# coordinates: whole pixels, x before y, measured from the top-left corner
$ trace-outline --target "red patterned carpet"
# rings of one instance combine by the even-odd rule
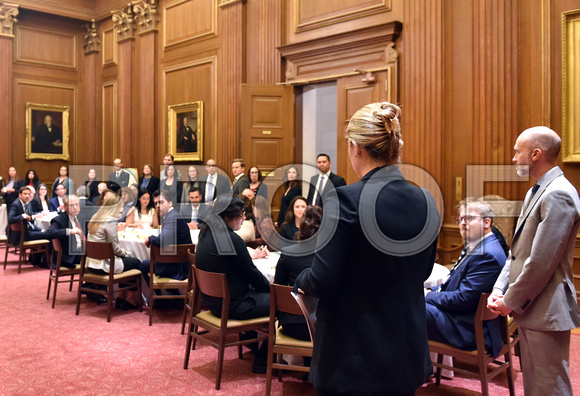
[[[202,345],[192,352],[188,371],[182,368],[186,336],[180,335],[181,310],[156,310],[153,326],[149,328],[147,312],[115,310],[111,323],[106,323],[106,307],[97,305],[83,297],[79,316],[75,316],[76,285],[70,293],[66,284],[59,285],[55,310],[50,308],[51,301],[46,300],[48,270],[24,266],[21,274],[17,274],[17,267],[9,264],[6,270],[0,270],[0,395],[163,395],[167,394],[214,395],[265,395],[265,375],[252,374],[250,370],[252,355],[245,351],[243,360],[238,360],[235,347],[226,351],[221,390],[214,390],[216,352],[214,348]],[[478,380],[456,377],[451,380],[444,380],[438,388],[432,379],[417,391],[417,395],[477,395],[481,392]],[[298,373],[296,378],[285,377],[284,382],[273,381],[272,395],[307,396],[316,394],[312,386],[301,381]],[[580,334],[574,334],[573,340],[571,369],[576,386],[580,391]],[[506,376],[499,376],[490,386],[490,395],[508,395]],[[522,375],[518,372],[516,383],[516,394],[523,395]],[[0,248],[0,258],[5,254]]]

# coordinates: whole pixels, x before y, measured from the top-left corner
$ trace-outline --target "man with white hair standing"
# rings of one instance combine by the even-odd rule
[[[539,126],[527,129],[516,139],[514,161],[519,176],[530,176],[537,182],[527,193],[515,230],[510,253],[503,269],[488,300],[488,308],[503,315],[512,314],[519,328],[522,372],[524,377],[524,391],[526,395],[572,395],[573,391],[569,374],[570,330],[580,325],[580,309],[577,304],[573,276],[573,259],[576,236],[580,225],[580,202],[577,190],[564,176],[563,172],[556,164],[561,145],[561,139],[554,131],[546,127]]]

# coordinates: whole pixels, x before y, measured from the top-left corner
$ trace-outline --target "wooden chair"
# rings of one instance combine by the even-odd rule
[[[54,267],[51,262],[50,268],[47,295],[47,301],[50,297],[51,284],[54,283],[52,307],[54,310],[57,290],[58,283],[70,283],[69,291],[72,291],[73,283],[79,281],[78,276],[75,280],[75,275],[80,275],[80,265],[76,265],[74,269],[70,269],[65,267],[61,267],[62,257],[62,247],[59,239],[52,239],[53,249],[53,254],[57,254],[56,266]],[[61,277],[70,277],[70,279],[60,280]]]
[[[309,372],[310,368],[305,366],[285,364],[282,364],[282,355],[286,354],[311,357],[313,345],[311,341],[305,341],[294,338],[284,334],[277,325],[276,315],[279,312],[302,316],[302,310],[294,298],[291,294],[292,286],[287,286],[272,284],[270,286],[270,305],[269,328],[268,353],[266,387],[266,396],[270,395],[273,369],[278,369],[278,380],[282,381],[282,370],[288,370],[304,372]],[[277,355],[277,361],[274,363],[274,355]]]
[[[429,351],[438,354],[437,361],[432,364],[437,367],[436,376],[436,385],[440,384],[442,369],[452,370],[456,372],[475,377],[479,377],[481,384],[483,396],[489,395],[488,382],[502,371],[506,371],[510,396],[515,395],[512,368],[512,348],[514,344],[511,340],[506,317],[500,316],[503,346],[498,356],[504,356],[504,362],[498,360],[485,351],[483,322],[497,318],[497,314],[491,313],[486,306],[489,293],[485,293],[481,295],[474,320],[476,341],[476,350],[468,351],[459,349],[445,343],[429,340]],[[451,356],[458,360],[462,361],[475,366],[474,371],[449,365],[443,364],[443,355]],[[491,364],[492,370],[487,369]]]
[[[76,311],[76,315],[79,314],[81,295],[82,291],[102,295],[107,297],[107,322],[110,322],[113,303],[115,293],[135,288],[139,297],[139,311],[142,311],[141,290],[141,271],[135,269],[116,274],[114,273],[115,261],[115,256],[111,242],[98,242],[86,241],[86,255],[82,257],[80,272],[80,277],[77,298]],[[87,271],[86,266],[86,259],[90,257],[99,260],[109,260],[110,266],[110,273],[105,275],[100,275]],[[85,282],[95,285],[106,286],[106,290],[90,288],[85,286]]]
[[[229,319],[230,296],[225,274],[207,272],[193,267],[194,289],[194,299],[192,305],[193,311],[189,318],[189,324],[185,352],[184,369],[188,369],[190,350],[194,350],[198,339],[203,341],[218,349],[216,380],[215,390],[220,390],[221,378],[225,348],[234,346],[238,346],[238,357],[242,360],[242,345],[266,340],[267,336],[260,330],[268,328],[269,317],[263,317],[245,320]],[[222,313],[220,318],[207,311],[201,312],[201,294],[222,299]],[[241,340],[240,333],[249,331],[259,331],[258,336],[254,338]],[[238,334],[237,341],[226,341],[227,335]]]
[[[27,262],[27,254],[33,254],[44,253],[46,257],[46,262],[50,264],[50,257],[49,246],[50,242],[48,239],[44,239],[25,241],[25,230],[24,219],[16,223],[10,224],[7,239],[4,264],[4,269],[6,269],[8,252],[10,248],[14,248],[13,253],[19,255],[18,266],[18,272],[20,275],[22,264]],[[20,234],[20,245],[13,245],[10,241],[10,234],[14,233]]]
[[[150,251],[149,291],[149,325],[152,325],[153,312],[155,300],[166,300],[170,299],[185,300],[186,298],[185,294],[177,294],[159,295],[155,294],[154,290],[175,289],[182,291],[187,292],[188,288],[188,279],[184,280],[178,280],[164,277],[160,277],[154,274],[154,263],[164,263],[167,265],[181,265],[181,263],[188,261],[188,252],[190,249],[195,251],[195,244],[188,244],[186,245],[173,245],[162,248],[152,245]],[[167,254],[162,251],[176,252],[174,254]]]
[[[185,297],[184,308],[183,312],[181,334],[183,335],[185,331],[185,326],[187,322],[187,318],[190,316],[193,309],[194,291],[194,284],[192,272],[193,272],[193,267],[195,267],[195,253],[188,251],[189,272],[187,289]]]

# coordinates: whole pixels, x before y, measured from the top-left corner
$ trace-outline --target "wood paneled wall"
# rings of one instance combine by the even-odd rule
[[[6,139],[13,151],[0,159],[0,173],[13,163],[21,172],[35,167],[44,181],[52,181],[62,161],[25,160],[23,139],[25,102],[34,102],[64,105],[71,107],[71,164],[110,163],[115,156],[123,157],[126,166],[139,168],[150,162],[157,170],[167,149],[167,106],[201,100],[205,107],[204,159],[213,158],[227,171],[231,160],[240,154],[240,84],[306,84],[295,76],[317,79],[326,72],[329,79],[351,78],[352,69],[376,68],[389,62],[385,50],[385,28],[399,21],[403,29],[394,41],[398,57],[394,93],[403,110],[404,161],[424,169],[437,180],[445,201],[445,226],[450,232],[457,229],[451,221],[455,204],[466,195],[466,166],[473,164],[510,165],[514,140],[524,128],[545,123],[560,132],[562,124],[561,13],[578,7],[576,0],[482,0],[466,1],[444,0],[338,0],[330,2],[313,2],[305,0],[157,0],[159,22],[157,29],[140,35],[138,24],[133,38],[120,41],[110,13],[128,6],[124,0],[96,0],[89,5],[81,0],[68,0],[60,7],[41,0],[21,0],[14,38],[0,36],[0,113],[12,128]],[[515,200],[522,198],[530,183],[486,183],[484,192]],[[83,54],[84,24],[94,18],[99,25],[100,48],[98,53]],[[580,186],[580,169],[575,163],[562,166],[575,185]],[[367,50],[375,33],[377,51],[358,52],[350,44],[364,42]],[[346,156],[341,155],[339,167],[349,178],[353,178]],[[340,124],[336,139],[341,139],[344,125]],[[350,57],[336,57],[338,49]]]

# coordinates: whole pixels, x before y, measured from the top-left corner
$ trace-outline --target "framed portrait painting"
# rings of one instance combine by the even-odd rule
[[[203,144],[204,132],[203,101],[193,102],[169,106],[168,114],[169,146],[169,151],[174,157],[176,161],[203,161]]]
[[[70,107],[44,104],[26,103],[26,159],[63,160],[70,161],[69,148],[69,123]]]

